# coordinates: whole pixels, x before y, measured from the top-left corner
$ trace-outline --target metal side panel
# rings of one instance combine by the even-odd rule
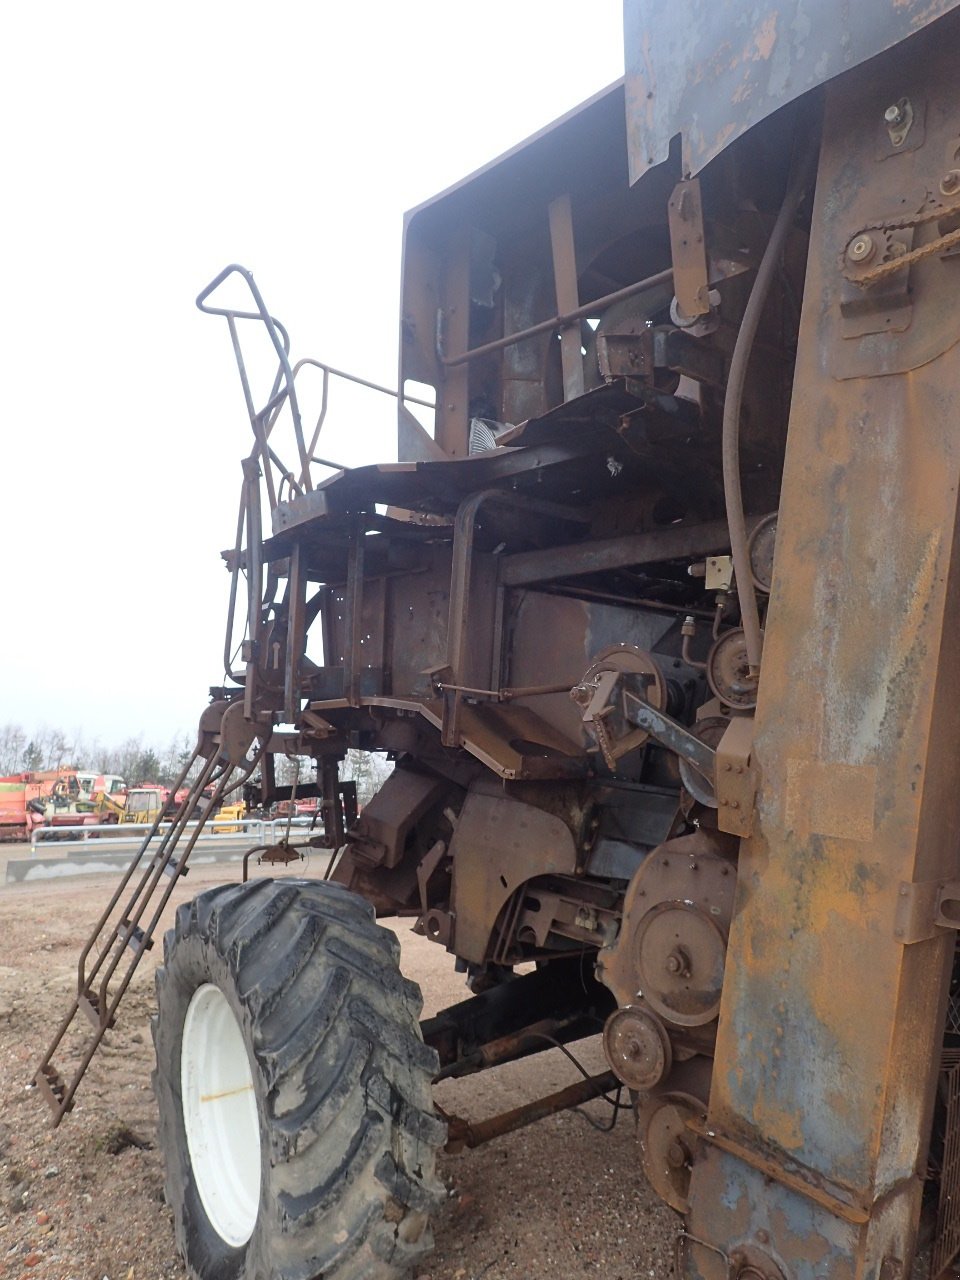
[[[673,5],[656,0],[624,0],[627,134],[631,183],[636,181],[652,166],[666,160],[672,138],[682,134],[683,171],[694,175],[739,136],[782,106],[902,41],[958,5],[958,0],[764,0],[689,0]]]
[[[690,1231],[709,1245],[690,1249],[685,1275],[705,1280],[760,1274],[798,1280],[905,1280],[910,1271],[938,1070],[954,934],[932,926],[911,939],[899,922],[897,903],[915,885],[955,874],[960,802],[956,765],[960,744],[960,544],[958,540],[960,365],[950,345],[960,329],[960,310],[938,305],[940,283],[960,262],[934,253],[909,264],[913,332],[938,331],[937,354],[918,366],[890,363],[903,338],[887,330],[858,336],[845,329],[845,249],[863,229],[902,207],[915,212],[939,186],[960,132],[954,52],[960,25],[958,14],[830,87],[827,97],[754,744],[761,779],[754,835],[742,845],[703,1158],[692,1171]],[[891,157],[876,146],[884,103],[922,63],[925,134],[913,150]],[[860,353],[858,377],[842,377],[834,358],[845,344]],[[936,223],[920,229],[932,246]]]

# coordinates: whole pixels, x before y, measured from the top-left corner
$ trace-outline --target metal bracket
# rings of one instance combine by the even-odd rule
[[[758,772],[752,761],[754,721],[752,716],[737,716],[732,718],[716,750],[716,777],[715,788],[718,804],[718,825],[720,830],[744,837],[751,835],[759,779]]]
[[[715,761],[716,757],[713,749],[671,717],[629,691],[624,691],[625,712],[629,721],[686,760],[710,782],[714,782]]]
[[[940,929],[960,930],[960,881],[932,880],[914,883],[902,882],[899,888],[894,919],[894,936],[897,941],[907,945],[936,937]]]
[[[711,313],[705,236],[699,178],[692,178],[681,182],[675,186],[668,204],[668,214],[674,286],[678,311],[688,320]]]
[[[754,720],[748,716],[734,716],[715,751],[667,714],[658,710],[628,691],[623,695],[629,721],[686,760],[714,786],[718,805],[718,826],[722,831],[741,836],[751,835],[758,780],[757,771],[752,763]]]

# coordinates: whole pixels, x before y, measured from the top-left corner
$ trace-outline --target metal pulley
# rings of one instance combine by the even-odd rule
[[[679,756],[679,766],[680,776],[685,788],[696,801],[707,807],[716,809],[718,805],[712,772],[708,776],[698,768],[688,757]],[[691,733],[697,740],[715,751],[719,745],[729,725],[729,720],[721,716],[711,716],[700,721],[692,728]]]
[[[677,1212],[688,1213],[691,1174],[697,1151],[697,1137],[690,1124],[705,1123],[712,1067],[709,1058],[699,1056],[674,1068],[668,1087],[654,1091],[640,1103],[637,1109],[637,1126],[643,1170],[654,1191]]]
[[[722,993],[726,940],[717,918],[691,901],[663,901],[645,914],[636,933],[635,950],[638,987],[653,1009],[668,1021],[683,1027],[703,1025],[717,1017]]]
[[[603,1046],[609,1065],[623,1084],[636,1091],[646,1092],[662,1082],[669,1073],[673,1062],[673,1055],[671,1041],[664,1025],[651,1011],[640,1006],[627,1006],[616,1010],[607,1020],[603,1034]]]
[[[571,696],[581,709],[583,722],[611,771],[615,771],[618,760],[645,743],[649,736],[648,731],[637,726],[629,717],[630,702],[638,700],[659,711],[667,706],[667,685],[659,666],[652,654],[631,645],[613,645],[600,651],[580,682],[571,691]]]
[[[706,1025],[717,1016],[722,988],[726,940],[732,918],[736,879],[732,856],[736,844],[720,833],[701,830],[692,835],[673,838],[651,852],[632,880],[624,902],[622,925],[615,944],[599,953],[598,976],[613,992],[620,1006],[655,1015],[668,1026],[690,1028]]]
[[[693,1095],[678,1091],[652,1095],[641,1103],[638,1109],[637,1120],[643,1170],[654,1191],[675,1211],[685,1215],[689,1210],[689,1191],[695,1152],[695,1137],[688,1125],[688,1121],[705,1120],[706,1110],[702,1102]]]
[[[744,711],[753,710],[757,704],[759,676],[750,673],[745,634],[742,629],[738,628],[726,632],[715,642],[707,657],[706,674],[711,690],[724,704],[736,710]]]
[[[763,518],[753,529],[748,540],[748,553],[752,579],[756,589],[768,595],[771,589],[778,516],[775,511]]]

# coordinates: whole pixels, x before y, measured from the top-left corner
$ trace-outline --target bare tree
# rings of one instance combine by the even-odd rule
[[[7,775],[19,772],[25,767],[22,762],[27,743],[27,738],[22,726],[18,724],[8,723],[0,727],[0,774]]]
[[[392,771],[393,765],[387,759],[384,753],[364,751],[350,748],[341,764],[340,773],[341,780],[356,782],[358,803],[362,807],[376,794]]]

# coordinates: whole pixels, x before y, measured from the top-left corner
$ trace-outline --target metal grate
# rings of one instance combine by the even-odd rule
[[[960,991],[952,992],[951,993],[948,1003],[945,1029],[947,1034],[960,1035]]]
[[[960,1048],[948,1048],[943,1051],[941,1062],[943,1095],[947,1106],[942,1169],[936,1231],[930,1274],[933,1280],[937,1280],[960,1252]]]

